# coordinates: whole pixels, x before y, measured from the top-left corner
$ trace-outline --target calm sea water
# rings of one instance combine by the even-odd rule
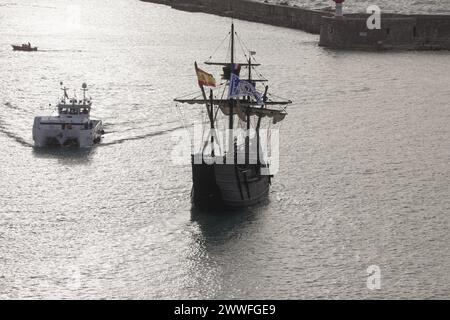
[[[295,101],[281,129],[280,172],[273,181],[268,203],[241,212],[218,215],[201,214],[190,208],[190,166],[177,166],[170,161],[172,136],[181,130],[180,120],[171,102],[174,97],[197,90],[192,62],[206,59],[229,31],[230,19],[215,16],[174,11],[167,7],[130,0],[87,0],[73,1],[27,0],[16,2],[0,0],[0,298],[386,298],[450,298],[450,165],[450,88],[450,56],[448,52],[346,52],[326,50],[317,46],[318,37],[299,31],[246,22],[236,21],[237,30],[264,65],[261,71],[271,79],[272,90]],[[49,105],[60,95],[59,80],[71,87],[79,87],[84,81],[90,84],[95,116],[104,120],[107,133],[101,146],[86,151],[38,151],[32,147],[31,130],[34,116],[52,113]],[[381,290],[367,289],[367,268],[373,264],[381,269]],[[9,44],[29,41],[43,50],[35,53],[13,52]]]

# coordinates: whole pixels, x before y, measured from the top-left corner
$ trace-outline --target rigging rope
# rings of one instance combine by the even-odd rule
[[[251,51],[245,44],[241,38],[236,32],[237,39],[242,51],[246,59],[247,62],[249,59],[248,55],[245,53]],[[253,66],[250,66],[251,69],[259,76],[261,80],[267,80],[267,78]],[[258,62],[257,60],[254,56],[253,59],[257,64]]]
[[[228,32],[228,33],[225,37],[217,47],[214,51],[213,54],[211,54],[207,61],[211,61],[212,58],[215,54],[220,48],[228,37],[229,36],[231,32]]]

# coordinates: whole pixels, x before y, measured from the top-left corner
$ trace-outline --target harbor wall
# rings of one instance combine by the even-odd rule
[[[258,22],[283,27],[302,30],[314,34],[319,34],[322,16],[332,16],[331,11],[310,10],[286,5],[274,4],[248,0],[140,0],[142,1],[169,5],[175,9],[193,12],[201,12],[214,14],[242,20]]]
[[[347,15],[343,18],[331,17],[323,17],[321,23],[320,40],[319,45],[326,47],[348,49],[367,49],[372,50],[395,49],[418,50],[450,50],[450,16],[426,15],[383,15],[381,18],[381,29],[376,29],[372,30],[368,29],[366,23],[368,15],[358,14],[353,15]]]
[[[302,30],[314,34],[320,34],[319,46],[332,48],[377,50],[390,49],[425,50],[450,49],[450,15],[417,15],[383,14],[381,18],[381,29],[369,30],[366,24],[368,14],[346,14],[343,18],[335,17],[333,11],[319,10],[311,10],[292,6],[248,0],[140,0],[142,1],[169,5],[176,9],[193,12],[202,12],[244,20],[263,23],[278,26]]]
[[[416,45],[419,49],[421,48],[426,49],[427,46],[439,48],[450,50],[450,16],[446,15],[417,15],[415,28],[416,40],[415,38]]]
[[[369,30],[366,25],[367,17],[346,17],[342,18],[328,17],[324,17],[322,20],[319,45],[326,47],[338,48],[361,49],[385,49],[394,47],[399,48],[408,48],[412,45],[413,37],[413,27],[415,19],[410,17],[400,18],[382,18],[382,29]]]

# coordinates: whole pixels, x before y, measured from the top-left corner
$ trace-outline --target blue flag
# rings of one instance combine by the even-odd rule
[[[262,95],[258,92],[254,86],[254,85],[247,81],[241,80],[240,79],[237,75],[233,74],[231,74],[231,76],[229,86],[229,98],[236,98],[248,96],[253,96],[257,103],[261,105],[263,104],[263,99]]]

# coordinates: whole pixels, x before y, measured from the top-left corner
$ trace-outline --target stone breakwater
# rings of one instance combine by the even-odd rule
[[[434,50],[445,49],[450,50],[450,15],[417,15],[385,14],[381,16],[381,29],[369,30],[366,24],[368,14],[347,14],[342,18],[336,18],[331,10],[313,10],[292,6],[247,0],[140,0],[142,1],[170,5],[175,9],[193,12],[202,12],[239,19],[301,30],[315,34],[320,34],[320,45],[325,47],[345,49],[360,49],[375,50],[394,49],[417,50]]]
[[[381,50],[392,49],[415,50],[450,50],[450,15],[411,15],[387,14],[381,16],[381,29],[368,30],[366,22],[370,15],[362,14],[347,15],[343,18],[327,17],[323,17],[321,22],[320,39],[319,45],[326,47],[348,49],[358,49]]]
[[[320,30],[321,20],[323,16],[332,16],[331,11],[312,10],[286,5],[268,3],[246,0],[140,0],[142,1],[169,5],[175,9],[193,12],[200,12],[207,13],[249,21],[257,22],[296,29],[302,30],[310,33],[319,34]]]
[[[372,0],[346,0],[344,4],[344,12],[349,13],[358,13],[365,12],[367,7],[375,4],[381,8],[382,12],[387,13],[412,14],[441,14],[450,15],[450,0]],[[255,1],[277,3],[287,3],[290,5],[297,5],[309,9],[323,9],[321,8],[332,6],[332,0],[253,0]]]

